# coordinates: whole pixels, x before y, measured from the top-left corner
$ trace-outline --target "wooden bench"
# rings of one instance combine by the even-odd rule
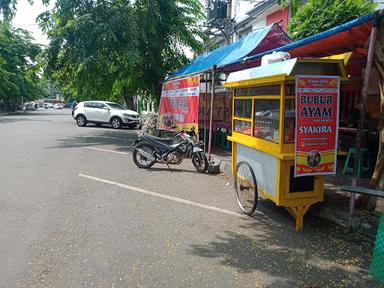
[[[344,185],[340,188],[344,191],[355,193],[364,194],[377,197],[384,198],[384,191],[381,190],[371,189],[359,186],[348,186]]]
[[[349,154],[348,153],[347,151],[337,150],[337,156],[340,156],[345,157]]]
[[[380,190],[372,189],[359,186],[348,186],[344,185],[340,188],[344,191],[346,191],[352,193],[350,202],[349,207],[349,211],[348,228],[350,232],[352,228],[352,226],[354,206],[354,196],[352,197],[355,193],[368,195],[371,196],[377,197],[384,198],[384,191]]]

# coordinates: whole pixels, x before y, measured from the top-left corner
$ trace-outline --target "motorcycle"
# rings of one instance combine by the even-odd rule
[[[208,160],[202,148],[201,147],[203,144],[199,142],[195,142],[192,136],[183,131],[176,133],[174,137],[170,138],[163,138],[154,136],[141,131],[137,131],[138,137],[131,146],[135,147],[133,154],[133,161],[137,167],[146,169],[151,167],[156,163],[166,164],[169,168],[169,165],[179,165],[185,157],[191,155],[193,165],[198,172],[203,173],[208,169]]]

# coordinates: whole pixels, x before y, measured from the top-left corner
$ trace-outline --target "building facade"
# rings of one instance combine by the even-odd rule
[[[239,0],[206,0],[207,14],[207,32],[211,37],[206,49],[207,52],[223,46],[228,43],[232,43],[241,38],[256,30],[261,29],[273,23],[279,23],[283,30],[287,31],[290,15],[290,6],[284,8],[278,4],[278,0],[263,0],[259,1]],[[376,10],[384,9],[384,0],[371,0],[377,4]],[[300,6],[305,4],[308,0],[301,0]]]
[[[289,7],[283,8],[278,4],[278,0],[269,0],[254,2],[239,0],[231,0],[227,1],[221,0],[207,0],[207,23],[208,33],[212,36],[207,46],[207,51],[211,51],[228,43],[232,43],[254,31],[265,27],[276,22],[280,24],[284,31],[286,31],[288,25],[290,12]]]

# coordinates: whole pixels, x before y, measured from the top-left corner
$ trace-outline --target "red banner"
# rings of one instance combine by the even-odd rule
[[[157,124],[157,128],[171,130],[175,129],[180,130],[190,130],[192,127],[197,133],[198,125],[198,109],[199,99],[200,77],[198,74],[197,76],[193,76],[170,81],[163,83],[162,92],[160,103],[159,116]]]
[[[335,76],[296,76],[296,130],[295,153],[295,177],[313,175],[336,174],[337,147],[338,130],[339,98],[340,84],[339,77]]]

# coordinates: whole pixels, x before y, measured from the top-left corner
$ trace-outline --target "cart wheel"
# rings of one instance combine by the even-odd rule
[[[234,184],[238,203],[241,209],[245,214],[250,215],[255,211],[257,204],[258,197],[258,193],[257,184],[254,172],[250,164],[244,161],[242,161],[237,164],[235,174]]]

